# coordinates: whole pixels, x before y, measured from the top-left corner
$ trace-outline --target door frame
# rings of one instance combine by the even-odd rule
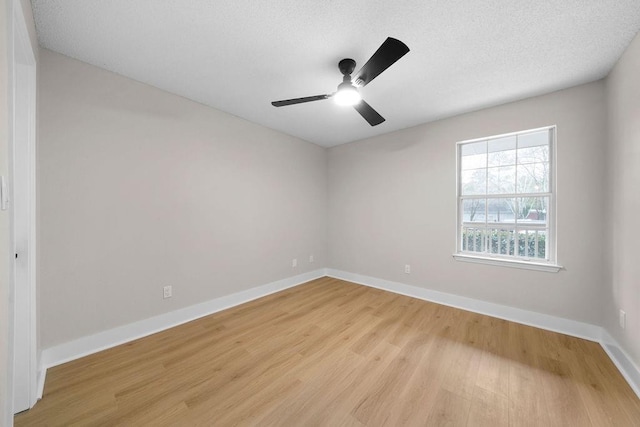
[[[37,402],[38,394],[36,292],[36,91],[37,87],[36,72],[36,61],[24,14],[20,0],[8,0],[9,9],[7,16],[8,32],[9,134],[10,253],[9,311],[9,364],[9,398],[13,414],[32,407]],[[17,281],[16,257],[17,253],[24,266],[23,273]],[[16,391],[20,387],[22,398],[18,402]],[[20,196],[20,205],[15,204],[16,195]],[[25,220],[16,221],[17,217]]]

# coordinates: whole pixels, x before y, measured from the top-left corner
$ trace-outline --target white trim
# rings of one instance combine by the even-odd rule
[[[46,373],[46,369],[119,345],[165,330],[196,319],[281,291],[325,276],[324,268],[277,281],[198,304],[143,320],[87,336],[43,350],[41,359],[42,371]]]
[[[573,320],[488,302],[390,281],[328,268],[325,272],[327,276],[407,296],[502,319],[596,342],[600,344],[636,394],[640,399],[640,369],[610,334],[603,327]]]
[[[41,399],[43,395],[46,377],[46,368],[40,366],[38,370],[37,391],[37,399]]]
[[[451,255],[458,261],[501,266],[507,267],[556,273],[563,269],[563,266],[550,263],[539,263],[527,261],[521,261],[517,259],[509,260],[511,259],[485,257],[476,255],[471,255],[459,253]]]
[[[549,129],[557,127],[555,125],[548,125],[550,126],[545,126],[537,128],[500,134],[483,137],[465,140],[456,142],[457,145],[461,145],[475,142],[479,142],[491,139],[497,139],[504,138],[512,136],[521,135],[525,135],[530,133],[534,133]]]
[[[24,406],[33,407],[37,400],[38,365],[37,361],[36,264],[36,135],[36,56],[28,31],[22,3],[17,0],[7,1],[9,84],[9,162],[11,193],[14,202],[17,194],[24,194],[24,210],[15,213],[15,203],[10,208],[11,236],[10,251],[18,250],[23,257],[21,261],[25,263],[25,283],[20,282],[21,290],[17,292],[15,260],[12,255],[10,266],[10,317],[9,356],[11,360],[8,399],[10,403],[10,414],[26,409]],[[15,361],[16,357],[27,358],[27,378],[22,377],[21,388],[27,392],[27,402],[21,401],[17,409],[15,405],[16,370]],[[17,348],[15,344],[17,325],[21,325],[20,333],[27,335]],[[16,227],[15,216],[27,213],[25,226]],[[17,235],[24,236],[17,249]],[[16,181],[16,171],[19,171],[23,179]],[[17,109],[18,101],[25,107]],[[16,143],[25,144],[20,146],[16,148]]]
[[[612,336],[602,327],[600,344],[610,358],[636,394],[640,399],[640,369]]]

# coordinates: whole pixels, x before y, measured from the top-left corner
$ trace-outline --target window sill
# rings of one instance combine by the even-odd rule
[[[485,257],[473,255],[461,254],[453,254],[455,260],[459,261],[476,263],[499,266],[532,270],[556,273],[564,268],[560,265],[548,263],[541,263],[526,261],[512,260],[497,258]]]

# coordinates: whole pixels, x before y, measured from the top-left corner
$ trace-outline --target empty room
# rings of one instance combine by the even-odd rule
[[[640,426],[640,236],[635,215],[640,209],[640,4],[637,0],[531,1],[392,1],[6,0],[0,10],[0,418],[0,426],[41,426]]]

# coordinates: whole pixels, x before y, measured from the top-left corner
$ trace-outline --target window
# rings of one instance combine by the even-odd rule
[[[553,220],[555,207],[554,186],[554,157],[555,127],[543,128],[469,141],[459,142],[457,146],[458,165],[458,226],[456,259],[554,271],[558,271],[560,267],[555,264],[555,237]]]

